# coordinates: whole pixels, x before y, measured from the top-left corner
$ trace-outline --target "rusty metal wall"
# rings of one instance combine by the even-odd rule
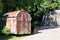
[[[17,16],[17,18],[21,20],[17,21],[17,33],[20,34],[31,34],[31,18],[29,14],[28,16],[28,13],[23,12],[19,14],[22,15],[18,18]]]
[[[9,29],[12,34],[31,34],[31,17],[29,13],[27,12],[20,12],[16,15],[18,16],[12,17],[7,17],[6,20],[6,25]],[[13,16],[14,16],[14,15],[13,14]]]

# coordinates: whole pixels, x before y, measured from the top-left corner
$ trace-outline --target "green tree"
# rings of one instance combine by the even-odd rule
[[[31,15],[33,20],[32,19],[32,24],[36,23],[34,22],[36,21],[39,26],[42,20],[42,16],[50,11],[50,10],[55,9],[60,9],[60,0],[0,0],[0,15],[5,13],[8,12],[18,10],[24,9],[28,11]]]
[[[0,1],[0,17],[2,15],[3,9],[3,5],[1,1],[1,0]]]

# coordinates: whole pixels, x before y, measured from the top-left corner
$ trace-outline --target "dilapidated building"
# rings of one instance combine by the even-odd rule
[[[3,15],[6,19],[6,27],[9,28],[10,32],[13,34],[31,34],[31,18],[30,14],[26,11],[24,10],[20,10],[22,11],[15,11],[6,13]]]

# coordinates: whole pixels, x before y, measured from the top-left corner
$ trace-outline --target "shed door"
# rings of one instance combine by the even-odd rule
[[[31,16],[26,13],[23,12],[19,14],[21,16],[18,16],[17,27],[17,33],[20,34],[31,34],[31,22],[28,20],[32,18],[28,16]]]
[[[27,13],[22,13],[22,18],[20,18],[24,21],[21,22],[21,27],[23,27],[23,30],[24,34],[31,34],[31,23],[30,19],[31,19],[30,15]]]
[[[27,12],[25,15],[25,19],[23,24],[24,26],[24,33],[27,34],[31,34],[31,23],[30,19],[32,18],[30,16]]]
[[[19,13],[17,16],[17,34],[24,34],[24,30],[23,23],[23,17],[22,13]]]

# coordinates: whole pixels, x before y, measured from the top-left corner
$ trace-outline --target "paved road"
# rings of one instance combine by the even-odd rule
[[[38,27],[39,31],[37,32],[41,32],[36,34],[35,34],[25,38],[19,40],[60,40],[60,27],[56,27],[50,26],[52,27],[49,26],[45,27],[47,26],[43,27],[40,27],[40,30]]]

